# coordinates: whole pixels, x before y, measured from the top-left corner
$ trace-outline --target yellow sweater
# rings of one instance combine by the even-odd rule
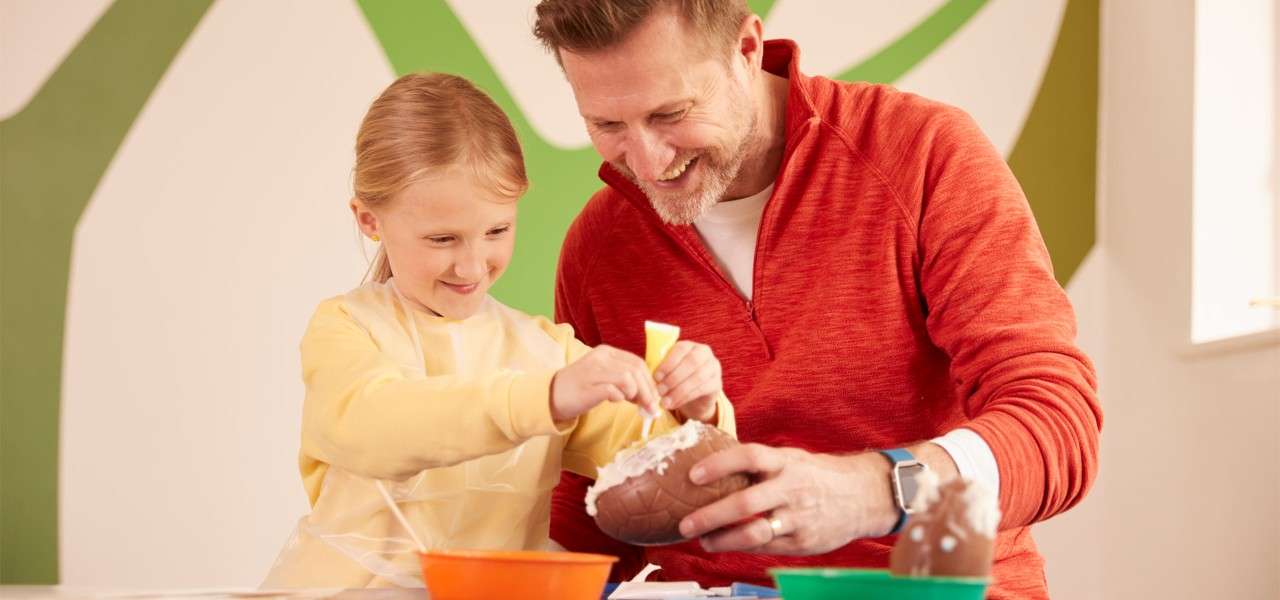
[[[370,283],[319,305],[300,344],[305,388],[300,469],[313,512],[302,520],[270,572],[263,587],[352,587],[419,584],[417,560],[407,533],[395,522],[373,483],[381,478],[428,548],[541,549],[553,547],[548,537],[550,497],[562,467],[590,477],[618,451],[640,438],[641,416],[633,404],[605,403],[574,420],[553,423],[550,414],[550,382],[555,372],[590,349],[575,339],[571,327],[521,313],[489,298],[477,314],[464,320],[450,320],[410,308],[390,284]],[[718,403],[718,427],[734,434],[733,409],[723,396]],[[665,412],[653,427],[656,434],[679,425]]]

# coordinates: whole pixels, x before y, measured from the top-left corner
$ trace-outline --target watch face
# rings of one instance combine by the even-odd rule
[[[901,488],[901,500],[903,509],[909,514],[915,513],[916,505],[916,496],[919,489],[919,484],[917,476],[924,471],[927,467],[921,464],[908,464],[906,465],[901,465],[898,470],[898,478]]]

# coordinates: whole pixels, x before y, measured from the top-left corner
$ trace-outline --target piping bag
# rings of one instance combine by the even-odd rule
[[[668,324],[646,320],[644,324],[646,344],[645,349],[645,359],[646,365],[651,375],[655,372],[679,338],[681,328]],[[648,438],[656,414],[652,414],[640,408],[643,415],[641,439]]]

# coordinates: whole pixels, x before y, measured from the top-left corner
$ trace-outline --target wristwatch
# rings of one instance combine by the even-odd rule
[[[915,458],[911,453],[903,448],[878,451],[892,463],[891,482],[895,502],[899,510],[899,517],[889,534],[896,534],[905,526],[908,516],[915,513],[914,504],[919,485],[916,478],[920,474],[929,468]]]

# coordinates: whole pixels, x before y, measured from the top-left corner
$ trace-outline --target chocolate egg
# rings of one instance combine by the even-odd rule
[[[700,508],[747,487],[750,483],[745,475],[736,474],[705,485],[696,485],[689,480],[688,472],[694,464],[716,452],[739,444],[734,438],[722,431],[691,420],[672,432],[652,439],[640,448],[623,452],[609,465],[601,469],[601,478],[588,494],[588,513],[593,514],[600,529],[615,539],[637,545],[661,545],[684,541],[677,526],[685,516]]]
[[[919,576],[985,577],[990,574],[993,557],[994,535],[1000,517],[995,495],[978,485],[961,479],[954,479],[938,487],[936,482],[923,483],[918,501],[924,505],[923,510],[912,516],[898,538],[890,556],[890,570],[894,575]]]

